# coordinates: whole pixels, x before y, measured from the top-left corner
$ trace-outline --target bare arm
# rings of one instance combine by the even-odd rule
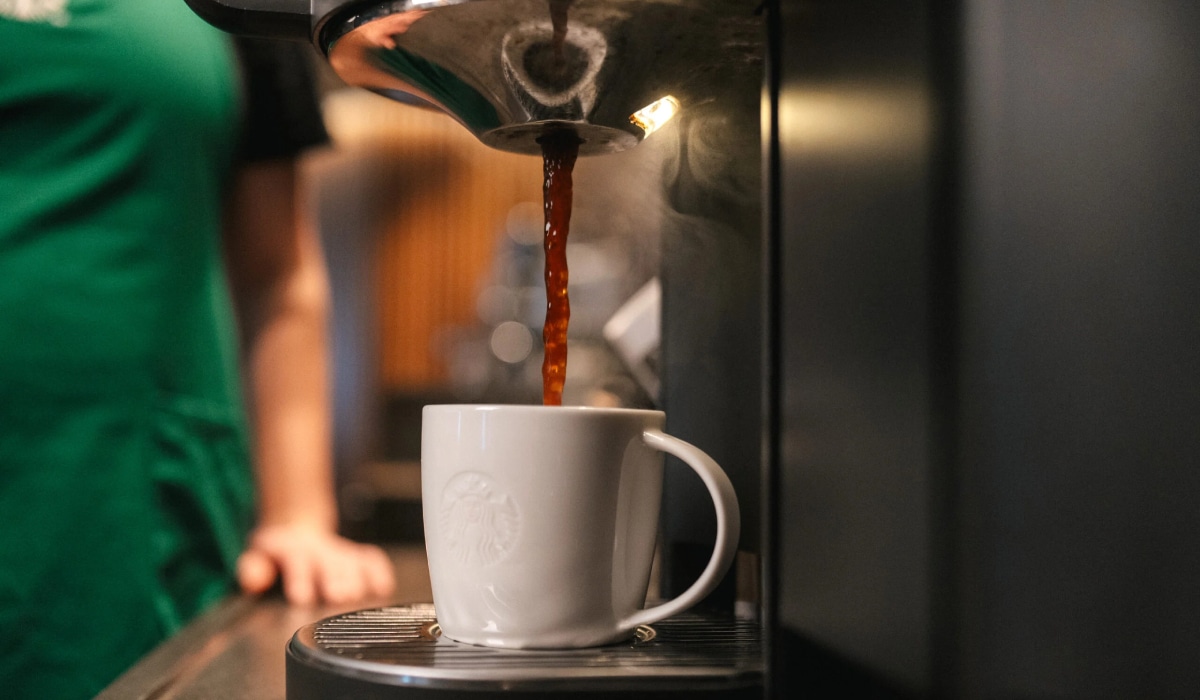
[[[336,603],[389,595],[393,589],[392,568],[380,549],[338,538],[332,473],[327,324],[329,292],[322,253],[314,230],[297,202],[296,167],[291,161],[282,160],[250,165],[238,176],[232,196],[225,244],[230,280],[241,325],[249,401],[254,430],[260,520],[239,563],[239,579],[243,588],[252,594],[269,588],[281,573],[287,599],[304,605],[323,600]]]

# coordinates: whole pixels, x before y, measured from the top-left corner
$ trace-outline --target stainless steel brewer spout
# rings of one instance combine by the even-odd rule
[[[633,147],[672,116],[680,106],[706,100],[705,77],[728,72],[714,69],[739,58],[727,50],[740,28],[755,27],[755,0],[186,0],[195,12],[215,26],[231,33],[311,40],[345,82],[393,97],[416,98],[447,112],[489,146],[518,153],[540,154],[539,137],[553,131],[572,131],[579,138],[581,155],[618,151]]]

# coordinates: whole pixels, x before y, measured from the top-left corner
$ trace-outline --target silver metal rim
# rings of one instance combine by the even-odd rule
[[[681,615],[654,626],[670,632],[671,639],[651,628],[640,630],[636,638],[625,643],[588,649],[552,650],[499,649],[459,643],[440,635],[431,604],[371,609],[328,618],[298,629],[288,645],[289,663],[301,663],[333,674],[385,685],[466,689],[554,690],[622,688],[634,681],[641,686],[724,688],[743,687],[762,683],[761,633],[756,623],[742,619],[709,619],[696,615]]]

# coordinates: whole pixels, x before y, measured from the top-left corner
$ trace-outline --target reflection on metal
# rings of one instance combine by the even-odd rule
[[[761,629],[757,622],[744,618],[687,613],[636,629],[634,637],[622,643],[585,649],[541,650],[502,649],[462,644],[441,636],[432,604],[367,609],[330,617],[298,629],[287,647],[288,698],[320,697],[322,691],[350,691],[343,683],[351,679],[363,684],[354,688],[377,686],[396,688],[523,692],[669,691],[693,698],[701,691],[730,690],[735,697],[759,694],[763,670]]]
[[[648,102],[648,83],[655,84],[653,67],[633,64],[641,51],[632,49],[628,27],[637,21],[639,4],[628,0],[552,2],[545,0],[469,0],[431,8],[411,2],[380,3],[330,20],[317,40],[337,73],[348,82],[394,97],[396,92],[413,94],[450,114],[489,146],[520,153],[540,154],[536,139],[548,130],[572,130],[582,139],[581,154],[621,151],[637,144],[648,132],[628,121],[629,113]]]
[[[528,113],[532,115],[543,113],[554,118],[578,120],[593,111],[597,98],[596,77],[606,57],[607,44],[602,34],[588,27],[568,27],[560,44],[556,45],[553,25],[549,22],[532,22],[515,28],[503,36],[501,60],[506,83]]]
[[[536,138],[551,130],[572,130],[582,139],[581,155],[625,150],[642,141],[662,120],[630,121],[631,116],[669,94],[679,98],[672,105],[697,105],[714,100],[715,75],[736,75],[749,46],[737,27],[755,23],[755,0],[399,0],[186,0],[199,15],[228,32],[310,39],[345,82],[397,99],[422,101],[449,113],[488,146],[519,153],[540,154]]]
[[[680,101],[673,96],[667,95],[633,114],[629,118],[630,122],[642,129],[647,136],[657,130],[673,117],[680,110]]]
[[[537,139],[547,131],[570,130],[582,139],[581,156],[630,149],[678,111],[680,102],[690,103],[709,97],[696,92],[714,62],[722,60],[721,14],[751,16],[755,2],[720,4],[698,0],[472,0],[441,2],[410,0],[355,5],[353,12],[335,13],[319,27],[317,42],[342,80],[393,97],[412,94],[452,115],[488,146],[524,154],[541,154]]]

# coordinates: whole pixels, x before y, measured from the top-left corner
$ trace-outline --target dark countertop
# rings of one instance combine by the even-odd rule
[[[116,680],[98,696],[98,700],[278,700],[285,699],[285,646],[298,628],[326,617],[353,610],[384,605],[428,602],[432,600],[424,549],[421,544],[388,549],[396,568],[397,592],[390,600],[366,601],[352,606],[303,608],[290,606],[280,598],[231,597],[158,646]]]

